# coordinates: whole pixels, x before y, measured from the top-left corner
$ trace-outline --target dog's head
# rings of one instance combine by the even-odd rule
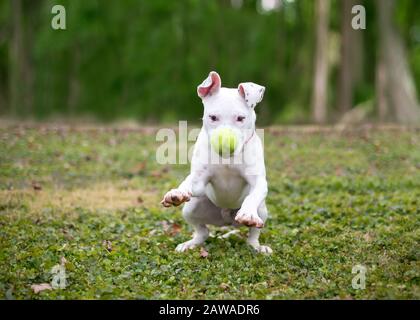
[[[198,95],[202,100],[204,107],[203,126],[206,131],[214,150],[219,154],[224,156],[231,156],[242,149],[244,144],[251,138],[255,130],[256,115],[254,109],[257,104],[262,100],[266,88],[251,82],[240,83],[237,88],[221,88],[221,78],[217,72],[212,71],[209,75],[197,88]]]

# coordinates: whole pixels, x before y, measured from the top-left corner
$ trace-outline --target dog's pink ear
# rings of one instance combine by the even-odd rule
[[[202,99],[215,93],[220,89],[221,85],[221,79],[218,73],[214,71],[210,71],[209,75],[197,88],[197,92],[198,96],[202,98]]]
[[[258,103],[262,101],[265,90],[265,87],[259,85],[251,82],[245,82],[247,83],[242,83],[238,85],[238,91],[240,95],[244,98],[246,103],[249,107],[254,108]]]

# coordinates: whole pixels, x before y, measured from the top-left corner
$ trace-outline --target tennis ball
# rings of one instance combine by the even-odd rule
[[[232,155],[237,147],[237,138],[233,130],[228,128],[223,128],[215,130],[211,137],[211,145],[214,151],[221,156]]]

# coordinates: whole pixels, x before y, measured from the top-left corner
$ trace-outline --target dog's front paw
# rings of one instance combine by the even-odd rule
[[[273,252],[271,248],[268,246],[264,245],[260,245],[258,241],[254,242],[256,241],[249,242],[248,240],[248,244],[258,253],[266,254],[268,255],[272,253]]]
[[[166,193],[161,202],[162,205],[166,207],[174,206],[178,206],[185,202],[190,201],[191,197],[191,194],[177,189],[173,189]]]
[[[259,246],[255,246],[254,248],[256,252],[266,254],[271,254],[273,251],[272,250],[269,246],[261,245],[257,245]]]
[[[188,240],[190,241],[187,241],[178,245],[175,250],[175,251],[179,252],[183,252],[187,250],[195,248],[198,244],[194,241],[192,240]]]
[[[251,227],[263,228],[264,224],[264,223],[260,217],[256,214],[251,214],[245,211],[239,210],[235,218],[235,221],[246,226]]]

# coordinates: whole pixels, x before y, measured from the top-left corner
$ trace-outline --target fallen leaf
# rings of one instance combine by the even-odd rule
[[[37,284],[31,285],[31,287],[33,290],[35,294],[36,294],[42,291],[47,290],[52,290],[52,288],[50,284],[46,283],[40,283],[42,284]]]
[[[169,234],[172,236],[174,236],[181,232],[182,227],[181,225],[177,223],[173,223],[171,227],[171,231],[170,229]]]
[[[37,191],[43,190],[42,189],[42,187],[40,183],[35,181],[33,181],[32,184],[33,189]]]
[[[344,175],[344,171],[342,167],[338,166],[337,168],[336,166],[335,172],[336,176],[342,176]]]
[[[67,229],[63,228],[61,229],[63,233],[63,234],[66,239],[71,240],[73,239],[73,237],[69,232]]]
[[[175,236],[176,235],[181,231],[182,227],[180,224],[176,223],[171,223],[167,221],[163,221],[161,222],[164,232],[171,236]]]
[[[135,165],[130,171],[130,173],[134,175],[138,175],[144,172],[146,168],[146,162],[144,161]]]
[[[155,170],[153,171],[149,174],[153,177],[158,178],[162,177],[162,172],[158,170]]]
[[[222,289],[225,290],[229,288],[229,285],[225,283],[222,283],[218,286]]]
[[[207,258],[209,254],[202,246],[200,249],[200,257],[205,258]]]

